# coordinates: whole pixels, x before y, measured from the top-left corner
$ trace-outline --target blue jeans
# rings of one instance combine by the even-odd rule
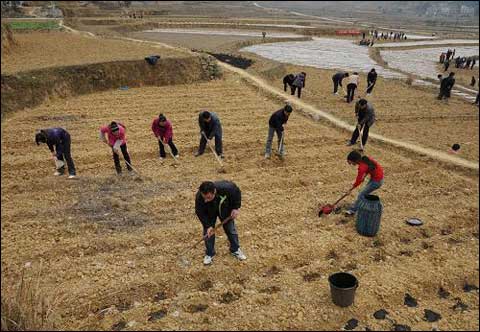
[[[265,153],[270,155],[272,151],[272,147],[273,139],[274,135],[276,132],[275,128],[269,126],[269,130],[266,144]],[[281,155],[285,155],[284,154],[285,151],[283,141],[281,145],[280,146],[281,139],[283,135],[283,131],[279,137],[278,133],[277,132],[278,142],[278,150]]]
[[[227,236],[230,243],[230,252],[236,252],[239,248],[239,244],[238,233],[236,229],[234,219],[222,226]],[[209,238],[205,239],[206,255],[213,257],[215,254],[215,248],[214,250],[215,242],[215,234]],[[207,232],[207,227],[203,226],[203,235],[205,236]]]
[[[370,180],[363,190],[360,192],[353,206],[350,210],[354,211],[355,213],[358,209],[358,206],[361,198],[369,194],[378,189],[383,185],[384,181],[383,179],[379,181],[376,181]]]

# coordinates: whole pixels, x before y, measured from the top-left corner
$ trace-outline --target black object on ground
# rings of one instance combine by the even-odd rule
[[[149,64],[151,65],[155,65],[160,58],[160,56],[158,55],[155,55],[151,56],[145,57],[145,61]]]
[[[393,331],[411,331],[411,328],[407,325],[394,324],[393,329]]]
[[[409,307],[417,307],[418,304],[415,298],[414,298],[409,294],[407,293],[405,296],[404,300],[404,304],[408,306]]]
[[[442,287],[440,287],[438,291],[438,293],[439,297],[445,299],[449,297],[450,295],[451,294]]]
[[[126,322],[123,320],[120,321],[112,326],[112,330],[116,331],[120,331],[123,330],[126,326]]]
[[[458,151],[460,149],[460,145],[457,143],[456,143],[452,145],[452,150],[454,151]]]
[[[386,315],[388,315],[388,312],[386,310],[382,309],[381,309],[377,311],[372,315],[377,319],[378,319],[382,320],[386,318]]]
[[[451,307],[452,309],[456,311],[460,311],[462,312],[467,310],[468,309],[468,305],[462,302],[460,298],[456,298],[454,299],[458,302],[455,305]]]
[[[358,286],[358,282],[355,276],[351,274],[343,272],[339,272],[341,273],[336,273],[329,276],[329,279],[332,300],[335,305],[342,307],[346,307],[351,305],[354,301],[355,291]]]
[[[474,291],[479,289],[478,287],[474,285],[470,285],[466,283],[465,284],[463,288],[463,289],[465,292],[469,292]]]
[[[358,320],[353,318],[354,319],[350,319],[347,323],[344,328],[346,330],[351,330],[355,329],[358,325]]]
[[[149,321],[155,321],[160,319],[166,316],[167,314],[168,313],[164,310],[160,310],[160,311],[153,312],[149,314],[148,322]]]
[[[251,66],[253,62],[251,59],[244,58],[244,57],[221,53],[207,53],[214,57],[218,60],[229,64],[233,66],[238,68],[245,69]]]
[[[428,309],[425,309],[424,312],[425,314],[424,319],[429,322],[435,322],[441,319],[442,318],[441,314],[435,312]]]

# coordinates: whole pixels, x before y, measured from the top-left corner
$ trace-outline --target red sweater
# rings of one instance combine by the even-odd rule
[[[375,170],[371,171],[370,172],[367,163],[366,163],[361,160],[358,166],[358,174],[354,184],[353,183],[353,188],[354,188],[360,185],[364,180],[367,174],[370,174],[371,180],[377,182],[383,179],[384,178],[384,174],[383,169],[378,162],[369,157],[369,159],[376,165]]]
[[[160,119],[156,118],[152,121],[152,125],[151,127],[154,134],[157,138],[160,137],[168,142],[173,136],[173,129],[170,121],[168,120],[167,119],[165,126],[163,127],[162,128],[159,124],[159,120]]]

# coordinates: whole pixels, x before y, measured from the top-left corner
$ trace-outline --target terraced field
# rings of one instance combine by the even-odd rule
[[[464,285],[478,285],[478,176],[455,169],[444,169],[417,156],[369,143],[368,153],[385,166],[385,186],[378,192],[385,206],[380,233],[376,238],[365,238],[356,233],[354,220],[338,214],[317,218],[317,205],[333,201],[349,188],[357,172],[344,161],[349,149],[344,145],[347,134],[312,121],[294,112],[286,128],[286,161],[262,159],[269,115],[282,105],[266,97],[237,77],[227,73],[224,80],[201,84],[117,90],[49,103],[10,115],[2,122],[2,185],[1,189],[2,297],[12,293],[27,262],[25,277],[39,276],[41,291],[49,298],[57,298],[55,325],[60,329],[184,329],[188,330],[257,329],[339,330],[352,318],[359,320],[359,328],[391,330],[392,321],[375,319],[372,314],[383,307],[395,323],[407,325],[416,330],[433,329],[478,330],[478,292]],[[211,268],[202,266],[203,249],[201,245],[185,255],[189,265],[178,260],[178,253],[201,237],[201,226],[194,213],[194,195],[201,181],[221,179],[234,180],[242,190],[242,208],[237,222],[241,245],[249,260],[240,263],[228,255],[227,241],[223,233],[217,240],[217,255]],[[72,151],[79,177],[75,182],[52,176],[54,169],[46,146],[38,147],[33,142],[35,129],[63,125],[72,135]],[[194,159],[193,154],[198,144],[197,113],[202,107],[219,113],[224,128],[226,173],[219,173],[213,156],[209,153]],[[116,177],[109,150],[98,141],[98,127],[115,119],[126,124],[132,162],[142,175]],[[150,130],[151,120],[161,112],[173,121],[176,144],[180,150],[181,164],[175,167],[169,158],[162,165],[158,159],[158,146]],[[347,309],[338,308],[331,302],[327,276],[340,270],[353,272],[359,280],[355,304]],[[424,308],[440,313],[442,318],[433,324],[423,320]],[[425,225],[414,229],[404,223],[410,216],[422,219]],[[417,299],[419,307],[409,308],[403,304],[406,292]],[[440,288],[450,293],[445,299],[438,295]]]

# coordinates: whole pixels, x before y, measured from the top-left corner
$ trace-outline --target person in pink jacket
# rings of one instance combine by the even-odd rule
[[[151,128],[155,136],[158,140],[159,146],[160,160],[163,160],[166,156],[165,149],[165,145],[168,144],[175,158],[178,158],[178,151],[176,147],[173,142],[173,130],[171,122],[162,114],[160,114],[159,117],[153,120]]]
[[[120,163],[119,156],[120,150],[123,155],[128,171],[132,171],[131,162],[129,154],[127,148],[127,144],[125,131],[125,127],[123,124],[113,121],[108,125],[100,127],[100,140],[112,148],[113,156],[115,167],[117,174],[122,174],[122,169]]]

